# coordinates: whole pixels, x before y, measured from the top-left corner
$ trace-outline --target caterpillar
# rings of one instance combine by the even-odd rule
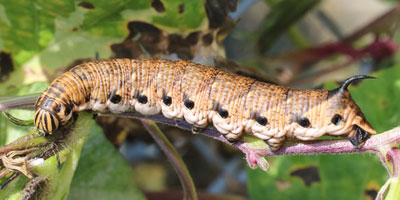
[[[193,126],[193,131],[200,131],[210,123],[230,142],[238,141],[243,133],[249,133],[266,142],[272,150],[278,150],[283,144],[286,138],[291,138],[302,141],[314,140],[323,135],[347,137],[356,148],[361,148],[369,137],[376,132],[353,100],[347,88],[354,81],[373,77],[362,75],[350,77],[339,87],[333,90],[313,90],[309,89],[301,90],[266,83],[242,76],[225,72],[214,68],[187,61],[152,60],[140,59],[111,59],[80,64],[56,78],[36,101],[35,107],[34,124],[39,131],[50,134],[68,122],[74,113],[84,110],[91,110],[95,112],[105,112],[120,113],[130,111],[135,111],[145,115],[152,115],[162,113],[164,117],[180,120],[184,119]]]

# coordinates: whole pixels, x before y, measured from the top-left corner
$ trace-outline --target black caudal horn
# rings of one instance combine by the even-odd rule
[[[345,80],[342,85],[338,88],[340,92],[342,92],[346,91],[348,86],[354,81],[364,79],[374,79],[376,78],[371,76],[365,75],[355,75],[357,76],[353,76]]]

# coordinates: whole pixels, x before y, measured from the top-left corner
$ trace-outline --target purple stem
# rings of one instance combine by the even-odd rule
[[[393,177],[397,177],[398,178],[400,174],[400,168],[399,170],[400,164],[400,160],[399,149],[395,148],[397,147],[393,147],[387,152],[386,157],[387,161],[391,163],[392,163],[393,167],[392,168],[392,172],[391,176]]]
[[[265,170],[268,169],[268,164],[264,161],[262,159],[267,156],[290,155],[305,155],[328,154],[339,154],[362,153],[375,153],[380,157],[383,164],[387,169],[389,174],[397,176],[400,170],[398,168],[400,165],[400,156],[398,156],[398,150],[393,148],[396,144],[400,143],[400,127],[398,127],[380,134],[372,136],[361,149],[355,149],[353,145],[347,140],[319,140],[310,142],[294,143],[287,143],[277,151],[271,151],[268,146],[258,147],[247,142],[240,141],[233,144],[229,142],[215,129],[211,125],[202,130],[200,134],[211,137],[213,138],[232,145],[246,154],[248,163],[251,168],[259,167]],[[148,116],[137,113],[122,113],[120,114],[105,114],[107,115],[120,116],[154,120],[158,122],[178,127],[187,130],[191,130],[192,126],[184,120],[180,121],[176,121],[166,118],[162,114]],[[392,162],[394,170],[389,170],[386,161]],[[392,153],[389,153],[391,157],[387,157],[386,155],[391,149]],[[393,171],[396,174],[392,174]]]

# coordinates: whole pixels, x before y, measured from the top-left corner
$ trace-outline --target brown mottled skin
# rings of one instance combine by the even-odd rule
[[[243,132],[252,134],[268,143],[273,150],[279,149],[284,142],[285,138],[295,138],[301,140],[313,140],[323,135],[347,136],[358,149],[362,146],[371,134],[376,133],[353,100],[347,90],[347,85],[342,88],[330,91],[326,90],[297,90],[261,82],[248,78],[187,61],[112,59],[86,63],[77,66],[56,78],[42,94],[36,102],[35,125],[41,132],[51,133],[69,121],[74,113],[84,110],[120,112],[135,111],[148,115],[161,113],[167,118],[184,119],[193,125],[194,130],[198,130],[212,123],[219,132],[231,141],[238,140]]]

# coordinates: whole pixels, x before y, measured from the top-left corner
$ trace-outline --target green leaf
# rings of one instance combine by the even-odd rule
[[[145,199],[135,184],[132,169],[130,166],[115,149],[111,143],[105,138],[100,127],[96,125],[92,127],[88,140],[83,149],[80,161],[76,173],[72,182],[71,190],[68,198],[71,199],[103,200],[114,199]]]
[[[105,138],[99,126],[91,126],[93,122],[91,114],[83,112],[81,112],[72,130],[59,145],[63,149],[56,154],[59,156],[53,156],[47,159],[41,164],[33,168],[35,179],[46,179],[46,185],[40,189],[41,199],[66,199],[68,195],[70,199],[76,199],[80,198],[91,199],[110,199],[114,198],[121,199],[145,199],[137,188],[132,177],[132,169]],[[34,191],[39,188],[26,189],[29,181],[25,176],[20,175],[16,180],[12,181],[4,190],[0,191],[0,199],[12,199],[26,194],[26,191]],[[36,136],[36,138],[29,137],[26,142],[23,138],[21,142],[17,144],[25,145],[23,149],[29,148],[35,139],[46,139],[42,136]],[[84,149],[81,157],[81,151],[84,144],[87,140],[89,132],[90,134],[89,140]],[[74,177],[75,169],[77,169],[77,175]],[[67,134],[59,132],[54,134]],[[75,181],[71,183],[73,176]],[[20,149],[18,146],[13,149]],[[77,168],[78,162],[80,167]],[[6,181],[3,178],[2,182]]]
[[[61,169],[59,169],[57,160],[60,160],[61,163],[63,159],[61,152],[58,157],[54,156],[49,159],[45,160],[45,166],[41,166],[38,170],[41,176],[49,179],[50,184],[50,188],[46,188],[48,194],[45,196],[49,199],[66,199],[70,189],[70,185],[77,166],[79,161],[82,148],[86,141],[91,127],[93,123],[93,121],[90,114],[86,113],[81,113],[72,131],[70,140],[67,148],[64,156],[65,156],[66,161],[62,164]]]
[[[47,175],[51,173],[57,183],[63,183],[53,188],[59,192],[53,192],[56,197],[67,196],[69,188],[68,179],[74,178],[71,186],[70,199],[76,199],[79,197],[86,197],[86,199],[110,199],[113,197],[122,197],[120,199],[145,199],[134,183],[131,167],[124,160],[110,143],[105,138],[100,127],[96,125],[90,129],[89,141],[84,146],[81,159],[79,159],[79,151],[69,156],[73,159],[62,165],[66,172],[57,172],[58,170],[54,168],[57,164],[55,158],[49,159],[45,167],[42,167]],[[8,121],[4,115],[0,115],[0,140],[3,145],[12,141],[26,134],[32,128],[17,126]],[[7,95],[22,95],[41,92],[47,87],[48,83],[35,83],[30,85],[22,86],[17,89],[7,91]],[[22,191],[28,180],[25,176],[19,176],[16,180],[6,187],[5,192],[0,193],[0,198],[2,193],[4,198],[11,194],[15,195]],[[21,119],[33,119],[33,111],[21,110],[10,110],[14,117]],[[88,132],[89,125],[77,123],[77,128],[86,128]],[[73,175],[75,168],[71,163],[78,163],[78,159],[79,163],[75,177]],[[90,116],[77,118],[80,120],[92,121]]]
[[[22,120],[17,118],[13,116],[7,112],[4,112],[4,114],[9,122],[13,123],[14,125],[21,126],[32,126],[34,125],[33,120]]]
[[[0,51],[10,54],[14,70],[5,82],[0,84],[0,95],[18,95],[42,92],[48,86],[48,78],[52,78],[77,60],[82,59],[93,58],[98,52],[101,58],[108,58],[112,55],[111,45],[124,41],[130,35],[128,25],[131,21],[149,23],[168,33],[186,34],[192,31],[199,31],[208,29],[208,23],[203,1],[199,0],[190,1],[178,0],[160,0],[166,10],[160,12],[156,11],[148,0],[118,0],[114,1],[102,0],[92,0],[84,1],[67,0],[43,1],[45,0],[30,1],[18,0],[14,1],[0,0]],[[88,142],[84,148],[76,175],[71,186],[70,199],[75,199],[83,197],[90,199],[111,199],[117,197],[117,199],[144,199],[133,183],[130,166],[125,162],[112,145],[108,143],[102,135],[99,127],[94,126]],[[15,140],[28,132],[31,128],[16,126],[7,121],[4,116],[0,114],[0,144],[5,144]],[[69,186],[67,179],[72,177],[73,170],[60,175],[60,181],[66,183],[54,188],[56,192],[52,193],[54,199],[65,199]],[[33,111],[13,110],[9,113],[22,120],[33,119]],[[26,184],[27,180],[24,176],[20,176],[6,188],[13,188],[12,185],[20,183],[20,186]],[[79,160],[78,154],[70,154],[74,157],[72,163],[66,163],[68,169]],[[55,165],[55,160],[52,158],[48,160],[50,166]],[[59,173],[49,168],[48,173]],[[22,86],[30,83],[34,83],[27,86]]]
[[[81,113],[74,127],[67,137],[67,139],[62,141],[62,144],[57,144],[64,146],[61,151],[57,152],[57,156],[53,156],[40,162],[41,158],[29,158],[30,161],[34,160],[37,161],[38,165],[31,169],[36,178],[47,179],[45,188],[38,188],[26,189],[26,185],[28,181],[22,173],[16,180],[12,181],[10,185],[6,186],[7,189],[0,192],[1,199],[13,199],[16,197],[22,196],[29,192],[39,190],[41,199],[65,199],[69,192],[70,184],[77,165],[79,160],[81,150],[86,140],[92,123],[91,115],[87,113]],[[43,136],[36,136],[36,138],[31,137],[26,140],[33,140],[43,138]],[[30,146],[26,146],[22,149],[28,149]],[[58,166],[60,162],[62,165]]]
[[[248,185],[249,192],[251,199],[277,199],[281,200],[292,199],[322,199],[326,200],[331,199],[365,199],[366,195],[365,192],[367,189],[378,190],[380,185],[384,183],[386,177],[384,168],[379,164],[379,160],[375,157],[362,155],[328,155],[324,156],[291,156],[281,157],[273,159],[269,158],[271,164],[270,171],[266,172],[259,169],[254,170],[248,169],[249,180]],[[304,173],[302,178],[291,173],[300,172],[302,168],[304,170],[311,169],[315,169],[315,173]],[[303,180],[313,180],[309,186]]]
[[[4,145],[13,141],[29,132],[31,129],[31,127],[24,127],[15,125],[9,122],[6,117],[2,114],[0,114],[0,145]],[[27,85],[21,85],[20,87],[6,91],[4,95],[13,96],[20,96],[28,94],[38,93],[44,90],[48,85],[48,83],[43,82],[40,82]],[[34,112],[29,110],[10,110],[9,113],[13,116],[19,119],[24,120],[32,120]]]
[[[23,176],[18,176],[17,178],[10,183],[5,188],[1,190],[0,195],[0,199],[9,200],[18,200],[20,196],[23,191],[23,189],[28,181],[29,181],[27,177]],[[3,180],[2,181],[3,183]]]
[[[200,27],[206,28],[207,22],[205,11],[203,4],[203,1],[199,0],[186,1],[176,0],[164,0],[165,4],[166,12],[160,16],[155,16],[151,19],[154,24],[158,24],[165,27],[170,27],[175,29],[179,29],[187,31],[192,31]],[[179,11],[180,7],[183,10],[181,14]]]
[[[400,124],[400,106],[398,103],[400,100],[400,93],[398,92],[400,89],[400,66],[398,65],[390,68],[384,69],[373,75],[378,78],[375,80],[363,81],[363,83],[358,87],[350,90],[353,97],[375,129],[376,129],[378,133],[388,130],[397,126]]]
[[[301,1],[285,0],[279,1],[271,1],[272,6],[271,10],[265,18],[262,26],[262,30],[257,33],[258,43],[261,52],[264,53],[269,49],[274,42],[276,42],[283,33],[289,29],[294,23],[300,19],[320,2],[320,0],[305,0]],[[307,42],[302,38],[300,38],[300,35],[297,35],[293,38],[298,45],[302,45],[307,46]],[[295,33],[291,30],[292,37]]]

